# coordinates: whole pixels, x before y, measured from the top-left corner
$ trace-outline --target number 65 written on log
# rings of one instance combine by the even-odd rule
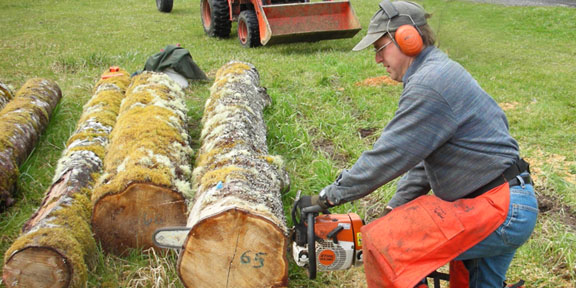
[[[257,263],[252,266],[254,268],[263,268],[265,259],[262,257],[268,254],[262,252],[258,252],[253,254],[253,257],[251,256],[252,254],[250,250],[248,250],[241,255],[240,260],[242,264],[250,264],[252,261]]]

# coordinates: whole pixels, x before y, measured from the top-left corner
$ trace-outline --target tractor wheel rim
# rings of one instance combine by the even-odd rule
[[[238,35],[241,43],[244,44],[247,42],[248,35],[248,31],[246,23],[244,21],[240,21],[238,25]]]
[[[211,24],[211,10],[209,5],[208,0],[203,0],[202,4],[202,17],[204,24],[204,25],[206,28],[210,28]]]

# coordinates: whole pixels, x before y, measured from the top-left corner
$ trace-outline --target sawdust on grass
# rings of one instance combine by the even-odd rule
[[[360,82],[355,83],[355,86],[368,86],[372,87],[391,86],[395,86],[400,84],[400,82],[394,80],[389,77],[389,76],[384,75],[378,77],[368,78]]]

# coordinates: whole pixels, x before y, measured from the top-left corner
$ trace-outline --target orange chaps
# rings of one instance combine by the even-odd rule
[[[487,237],[505,221],[509,210],[510,194],[507,182],[475,198],[469,199],[462,199],[452,202],[448,202],[431,195],[422,196],[408,203],[394,209],[387,215],[361,228],[363,243],[364,264],[368,287],[372,288],[379,287],[413,287],[429,274],[458,256]]]

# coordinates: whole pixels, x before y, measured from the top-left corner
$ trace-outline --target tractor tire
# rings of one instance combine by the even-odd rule
[[[168,13],[172,11],[173,5],[173,0],[156,0],[156,4],[157,8],[160,12],[163,12]]]
[[[241,45],[246,48],[249,48],[261,46],[259,29],[258,20],[255,11],[251,10],[244,10],[239,14],[238,23],[238,38]]]
[[[231,30],[231,24],[229,8],[227,0],[201,0],[201,16],[203,27],[205,32],[208,36],[213,37],[225,38],[229,37]]]

